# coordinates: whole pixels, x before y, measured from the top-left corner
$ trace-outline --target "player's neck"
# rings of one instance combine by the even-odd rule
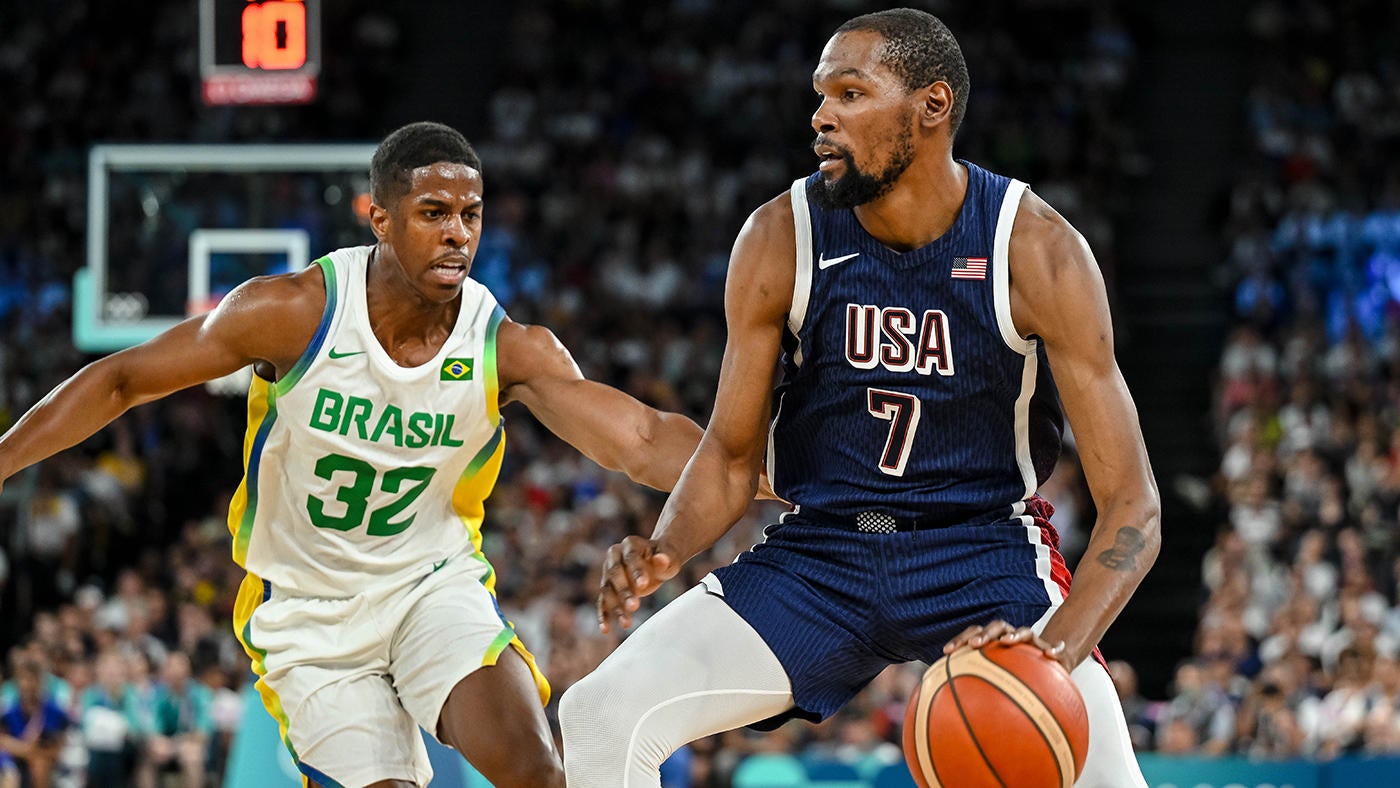
[[[902,252],[920,248],[936,240],[950,229],[960,213],[967,192],[969,177],[967,168],[947,155],[927,158],[930,163],[915,162],[903,173],[890,191],[877,199],[854,209],[860,224],[874,238],[891,249]]]
[[[366,291],[366,307],[372,331],[390,357],[403,365],[416,366],[435,355],[455,327],[461,303],[460,291],[451,301],[439,302],[429,299],[412,286],[396,263],[384,257],[381,248],[376,248],[367,274]]]
[[[456,323],[460,307],[460,297],[446,304],[438,304],[419,297],[418,303],[411,303],[408,298],[383,295],[381,290],[381,295],[367,293],[367,304],[371,329],[385,351],[394,361],[404,366],[418,366],[435,356],[449,337]]]

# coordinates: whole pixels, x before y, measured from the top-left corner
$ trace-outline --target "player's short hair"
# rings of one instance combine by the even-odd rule
[[[902,80],[908,90],[920,89],[938,81],[945,81],[952,89],[954,102],[950,118],[950,131],[955,135],[965,112],[970,83],[966,65],[960,46],[952,33],[940,19],[924,11],[907,8],[898,8],[862,15],[849,20],[837,29],[836,34],[855,31],[869,31],[877,33],[885,39],[880,51],[881,62]]]
[[[481,173],[482,167],[479,156],[464,136],[455,129],[440,123],[425,121],[408,124],[392,132],[380,142],[373,156],[370,169],[370,188],[372,200],[381,207],[389,207],[407,193],[411,184],[411,174],[414,169],[440,162],[465,164]]]

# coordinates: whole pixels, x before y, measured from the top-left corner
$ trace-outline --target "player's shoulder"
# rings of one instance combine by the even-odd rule
[[[505,317],[501,322],[497,330],[497,339],[498,347],[508,347],[526,350],[542,350],[560,343],[552,330],[543,325],[518,322]]]
[[[218,322],[235,330],[247,329],[269,337],[281,337],[293,342],[308,341],[321,321],[328,302],[325,277],[319,265],[314,265],[297,272],[253,277],[239,285],[221,301],[216,311]]]
[[[497,332],[497,371],[500,388],[507,400],[512,399],[511,388],[519,384],[527,384],[533,380],[560,375],[577,374],[577,369],[571,355],[552,330],[542,325],[516,322],[507,318],[502,320]]]
[[[527,368],[537,365],[544,361],[567,353],[562,343],[551,329],[543,325],[517,322],[505,317],[501,322],[497,330],[497,340],[498,356],[502,362],[520,363]]]
[[[765,202],[752,211],[740,232],[739,243],[742,248],[787,254],[795,249],[796,237],[794,218],[794,205],[790,192],[784,191]]]
[[[318,265],[295,273],[254,277],[240,284],[221,300],[213,312],[203,317],[199,330],[201,336],[211,341],[223,343],[245,357],[272,363],[284,372],[298,359],[311,342],[321,322],[328,302],[323,276]]]
[[[751,219],[755,221],[783,223],[789,226],[792,225],[794,208],[791,191],[785,190],[757,207],[751,214]]]
[[[1069,262],[1092,260],[1086,240],[1078,230],[1046,201],[1028,187],[1021,196],[1009,242],[1010,263],[1015,268],[1048,266],[1052,268]]]
[[[238,286],[225,300],[235,302],[231,305],[247,309],[290,313],[303,312],[313,313],[318,321],[327,301],[325,276],[320,266],[312,265],[300,271],[288,273],[253,277]]]

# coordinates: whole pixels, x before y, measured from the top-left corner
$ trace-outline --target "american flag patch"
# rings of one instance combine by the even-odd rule
[[[985,280],[987,271],[987,257],[964,257],[960,256],[953,258],[951,277],[955,279]]]

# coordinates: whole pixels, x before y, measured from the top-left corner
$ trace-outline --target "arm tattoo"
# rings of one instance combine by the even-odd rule
[[[1137,568],[1137,558],[1144,548],[1146,543],[1142,533],[1135,528],[1129,527],[1119,528],[1115,535],[1115,544],[1097,556],[1097,562],[1111,569],[1132,571]]]

